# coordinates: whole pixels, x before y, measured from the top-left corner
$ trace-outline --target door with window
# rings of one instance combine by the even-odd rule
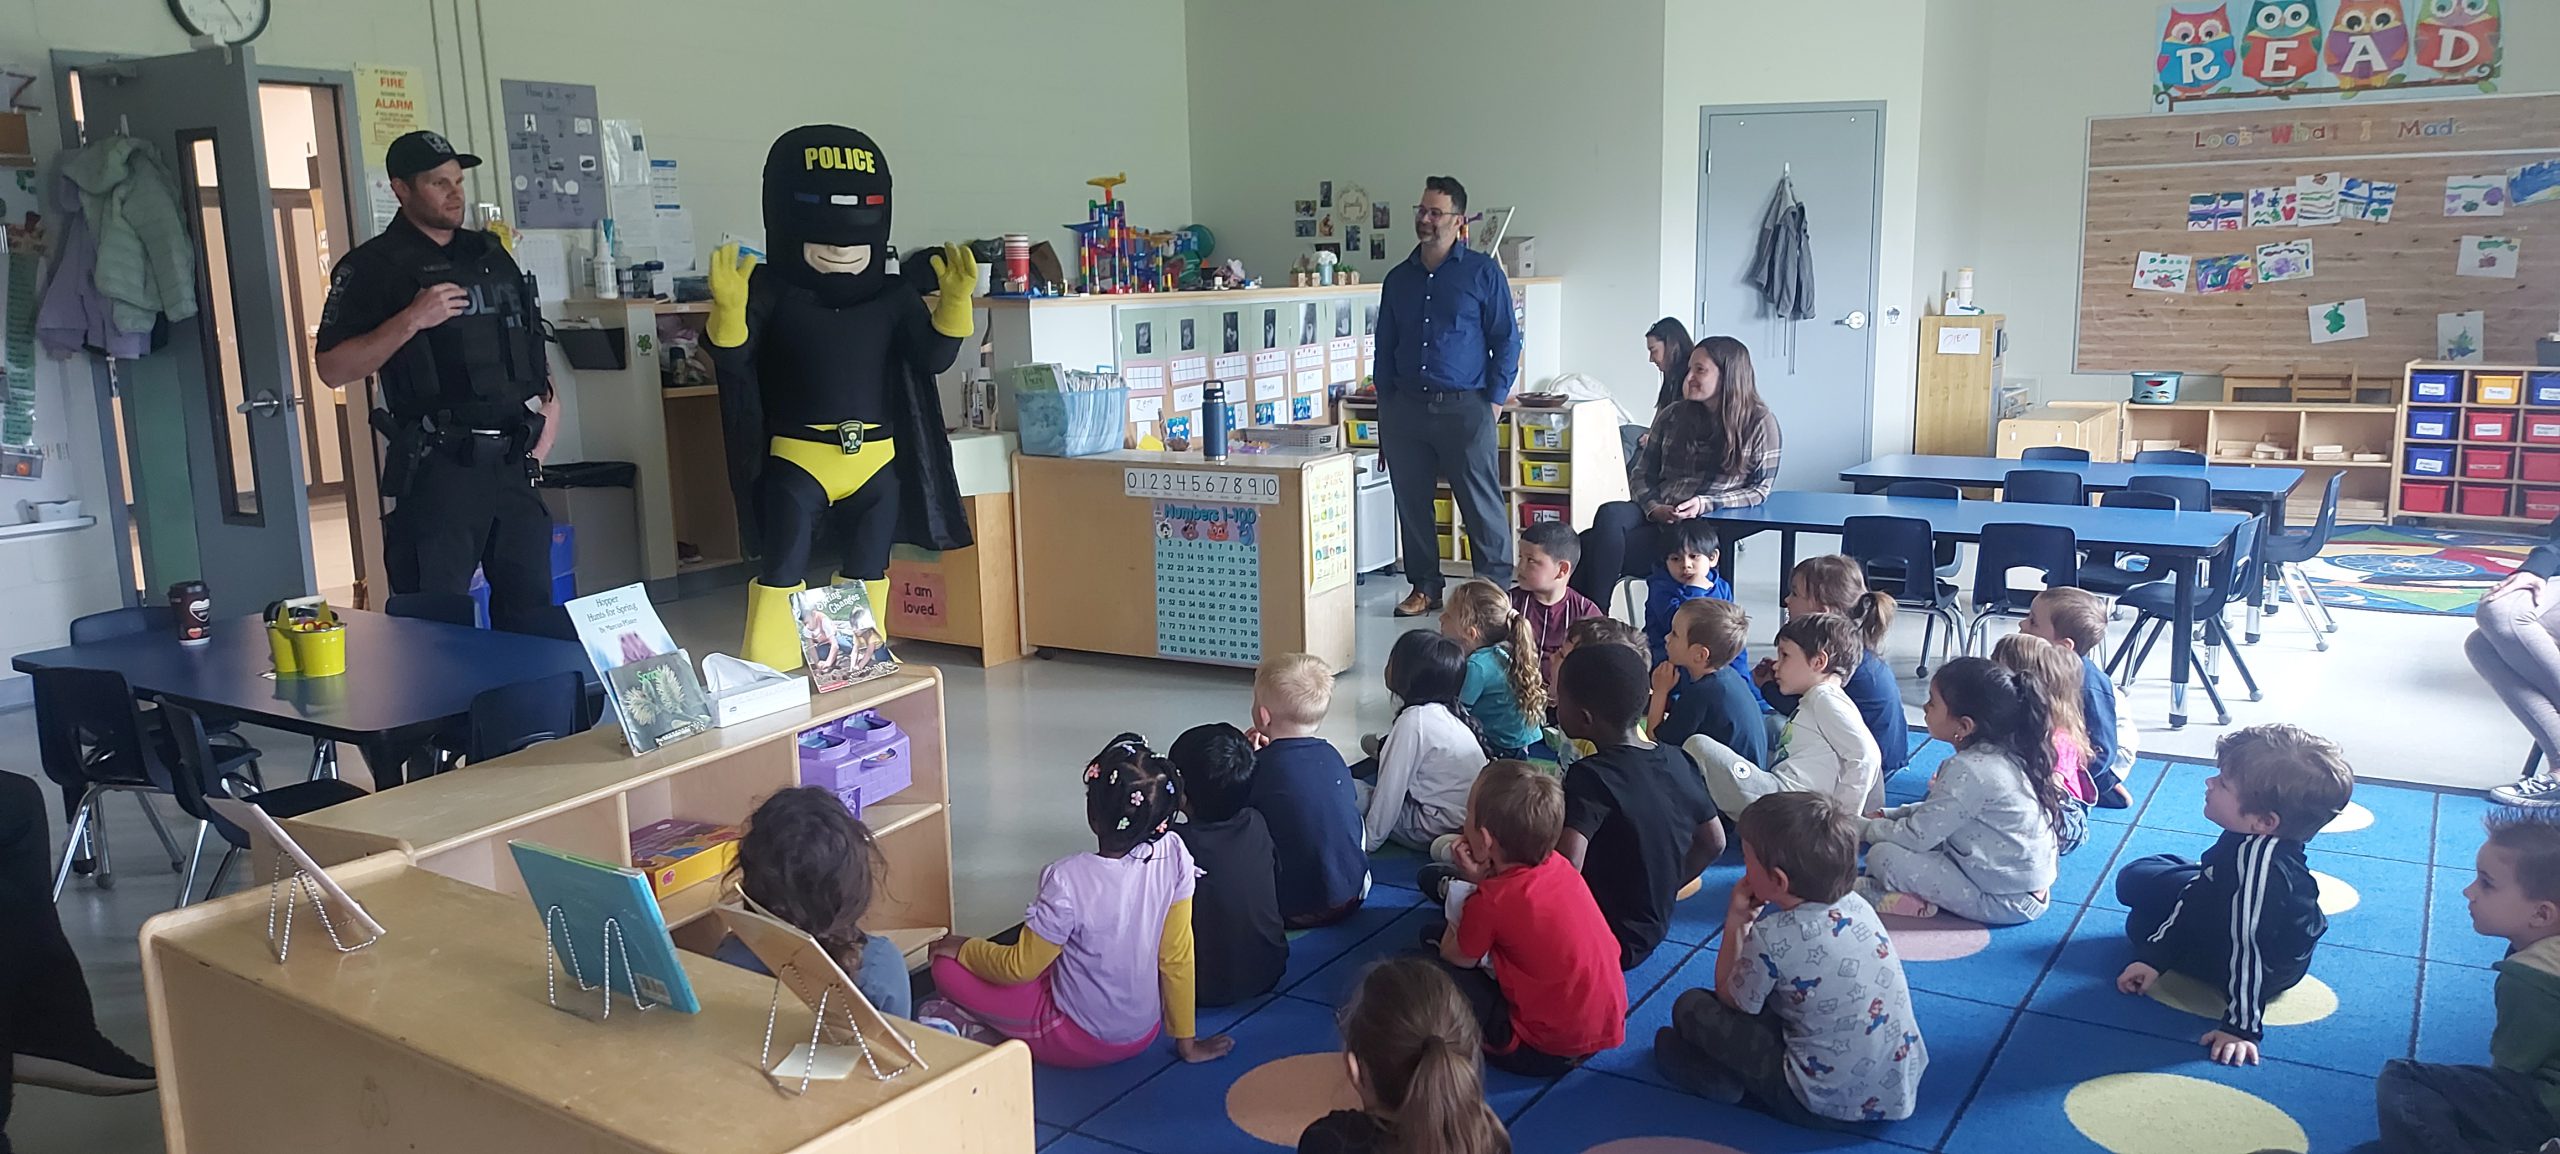
[[[133,462],[134,503],[184,503],[193,513],[195,572],[223,605],[244,609],[313,590],[301,408],[306,398],[295,371],[264,152],[258,68],[246,46],[165,57],[70,64],[74,142],[95,144],[123,134],[152,146],[174,185],[193,254],[197,314],[168,326],[168,341],[125,374],[170,383],[150,404],[175,403],[177,420],[161,427],[182,427],[186,468],[181,474],[167,461]],[[184,572],[183,562],[171,561],[164,572]]]
[[[1697,338],[1719,333],[1740,338],[1752,352],[1757,387],[1779,421],[1785,445],[1778,485],[1790,489],[1839,489],[1838,472],[1867,460],[1872,422],[1884,109],[1879,105],[1821,105],[1702,109]],[[1775,318],[1748,276],[1772,199],[1783,181],[1791,183],[1806,211],[1814,277],[1814,318],[1795,322]]]

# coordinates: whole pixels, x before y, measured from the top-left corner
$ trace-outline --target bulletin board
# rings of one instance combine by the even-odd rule
[[[2088,373],[2170,370],[2214,372],[2231,363],[2351,363],[2361,374],[2395,378],[2408,360],[2438,358],[2439,314],[2483,313],[2486,363],[2532,363],[2535,338],[2560,327],[2560,194],[2534,203],[2499,203],[2500,215],[2449,215],[2447,181],[2560,160],[2560,95],[2522,95],[2094,119],[2090,123],[2075,369]],[[2397,185],[2388,220],[2359,219],[2350,209],[2334,224],[2246,227],[2211,231],[2190,230],[2191,197],[2294,187],[2299,179],[2335,173],[2359,182]],[[2311,275],[2219,293],[2148,291],[2136,287],[2136,268],[2146,252],[2202,258],[2256,253],[2259,247],[2306,241],[2311,244]],[[2506,238],[2521,246],[2513,279],[2457,275],[2467,236]],[[2363,338],[2314,344],[2312,307],[2362,301]],[[2543,179],[2537,173],[2514,183],[2519,198]]]

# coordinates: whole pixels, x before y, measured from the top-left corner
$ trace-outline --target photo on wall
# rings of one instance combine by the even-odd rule
[[[1384,237],[1374,235],[1369,238],[1369,257],[1373,260],[1386,260],[1386,249]]]
[[[1134,329],[1134,353],[1141,356],[1152,355],[1152,322],[1136,322]]]
[[[1302,312],[1299,345],[1311,345],[1317,343],[1317,304],[1310,302],[1302,305]]]
[[[1195,320],[1188,317],[1180,319],[1178,326],[1178,350],[1187,352],[1196,350]]]
[[[1241,351],[1240,336],[1239,313],[1229,309],[1222,314],[1222,352],[1230,355]]]
[[[1277,309],[1267,308],[1262,311],[1262,349],[1277,349]]]

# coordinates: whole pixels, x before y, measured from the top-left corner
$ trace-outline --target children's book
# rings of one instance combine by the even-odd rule
[[[571,600],[564,605],[591,664],[601,680],[621,665],[677,651],[673,638],[656,613],[643,585],[635,584]],[[619,706],[608,696],[608,707],[619,716]]]
[[[895,672],[900,665],[889,647],[862,585],[856,581],[804,590],[792,595],[792,607],[799,624],[806,669],[817,691],[822,693]]]
[[[507,844],[537,915],[545,922],[557,964],[582,986],[591,988],[605,982],[609,968],[612,988],[648,1006],[665,1005],[688,1015],[700,1009],[649,883],[640,872],[527,841],[513,840]],[[608,949],[608,922],[614,930]]]
[[[610,697],[630,747],[636,753],[648,753],[662,746],[713,728],[711,711],[685,651],[681,649],[617,666],[605,672]]]

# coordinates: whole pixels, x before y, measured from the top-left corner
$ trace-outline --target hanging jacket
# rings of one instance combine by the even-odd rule
[[[161,314],[174,323],[195,316],[195,254],[170,172],[152,144],[120,134],[64,155],[59,167],[62,177],[79,188],[82,210],[97,236],[95,278],[97,290],[113,303],[112,324],[123,332],[148,332]]]
[[[1757,246],[1748,273],[1748,283],[1758,290],[1775,318],[1792,322],[1812,318],[1815,307],[1815,282],[1806,211],[1796,195],[1791,179],[1783,177],[1765,213]]]
[[[58,357],[69,357],[90,348],[116,359],[136,359],[150,352],[150,331],[128,332],[114,325],[114,303],[99,291],[96,279],[97,238],[89,229],[78,185],[57,174],[53,204],[56,214],[56,247],[59,257],[43,292],[37,322],[37,336],[48,352]]]

